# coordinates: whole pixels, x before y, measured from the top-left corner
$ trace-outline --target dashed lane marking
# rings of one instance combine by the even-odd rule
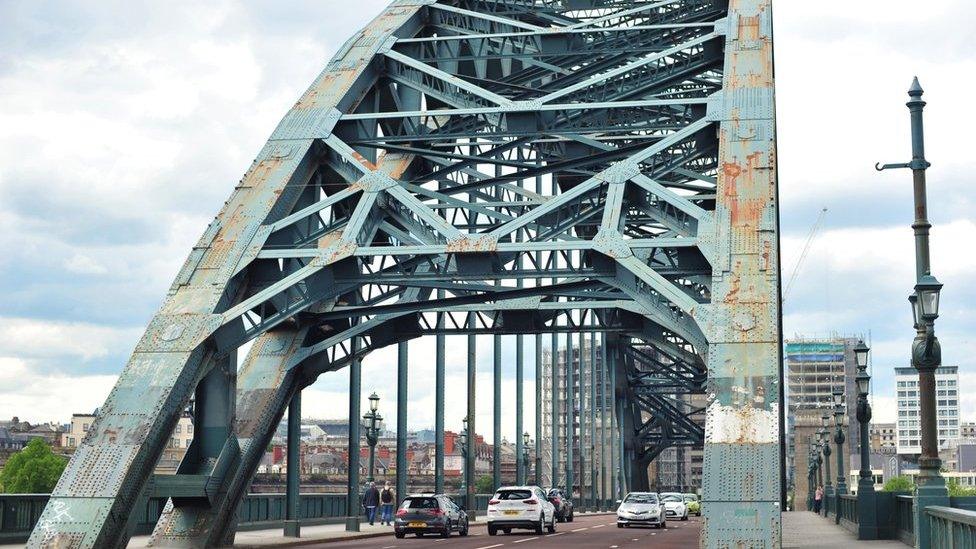
[[[488,545],[490,546],[484,546],[476,549],[490,549],[504,545],[503,543],[498,543],[500,544]]]
[[[596,525],[591,528],[598,528],[608,526],[605,524],[599,524],[601,525]]]
[[[589,529],[589,527],[582,527],[584,528],[579,528],[571,530],[573,532],[577,532]]]
[[[554,537],[566,534],[566,532],[561,532],[557,533],[550,534],[546,537]]]
[[[513,544],[515,544],[530,541],[538,539],[537,535],[536,537],[527,538],[518,540],[513,542]]]

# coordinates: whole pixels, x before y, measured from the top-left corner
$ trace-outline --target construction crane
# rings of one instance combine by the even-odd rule
[[[785,303],[796,280],[797,280],[800,269],[810,249],[812,242],[822,226],[824,219],[828,210],[825,206],[821,211],[815,223],[809,233],[801,253],[794,265],[789,279],[782,296],[782,302]]]

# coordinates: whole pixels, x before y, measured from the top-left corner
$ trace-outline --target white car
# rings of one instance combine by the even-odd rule
[[[488,502],[487,515],[488,534],[494,536],[500,530],[506,534],[510,533],[513,528],[528,529],[534,530],[535,534],[551,533],[555,532],[556,519],[554,506],[550,503],[542,489],[537,486],[510,486],[499,488]]]
[[[639,525],[655,526],[659,528],[666,528],[666,519],[664,506],[658,495],[652,492],[631,492],[621,501],[617,511],[617,527],[621,528]]]
[[[683,521],[687,521],[689,517],[689,513],[682,494],[680,493],[661,493],[660,498],[664,504],[666,517],[673,517],[678,518]]]

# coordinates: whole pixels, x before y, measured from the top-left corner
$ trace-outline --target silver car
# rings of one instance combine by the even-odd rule
[[[635,525],[654,526],[660,528],[666,528],[666,515],[664,505],[657,493],[651,492],[630,492],[620,503],[617,510],[617,528],[629,527]]]

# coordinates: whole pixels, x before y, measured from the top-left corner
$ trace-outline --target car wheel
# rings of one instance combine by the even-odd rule
[[[395,536],[397,539],[403,539],[405,536],[405,534],[401,532],[397,532],[396,531]]]
[[[497,530],[493,525],[489,525],[488,528],[488,532],[489,536],[494,536],[497,534]]]
[[[465,520],[463,528],[459,530],[459,536],[464,537],[468,536],[469,526],[469,521]]]
[[[621,523],[617,523],[617,527],[619,528],[623,528],[625,526]]]
[[[554,515],[547,527],[548,534],[549,533],[555,533],[556,529],[556,518]]]
[[[545,521],[544,518],[544,514],[541,514],[538,523],[535,527],[534,529],[536,534],[543,534]]]
[[[686,510],[686,512],[682,518],[680,519],[683,521],[687,521],[689,518],[689,514]]]
[[[568,522],[573,522],[574,520],[574,511],[571,511],[568,517]]]
[[[511,529],[509,528],[504,528],[503,531],[505,535],[507,535],[511,534]]]

